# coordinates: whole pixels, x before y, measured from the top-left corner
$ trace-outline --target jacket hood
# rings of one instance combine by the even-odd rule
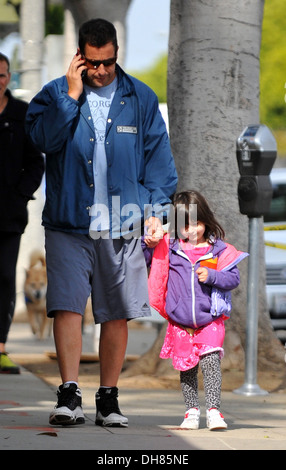
[[[227,244],[220,239],[216,239],[218,240],[215,240],[214,245],[210,245],[209,251],[206,253],[212,255],[212,257],[216,257],[220,255],[227,247]],[[177,251],[181,249],[179,240],[177,239],[170,239],[170,247],[173,251]]]

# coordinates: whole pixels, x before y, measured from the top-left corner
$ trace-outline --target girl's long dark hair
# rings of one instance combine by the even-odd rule
[[[206,199],[198,191],[192,190],[176,193],[173,200],[174,208],[174,222],[175,226],[173,232],[175,238],[181,238],[180,225],[185,222],[185,227],[190,226],[190,220],[195,223],[199,221],[205,224],[205,229],[204,238],[210,243],[212,243],[212,238],[218,239],[219,238],[223,240],[225,236],[224,230],[215,217],[214,214],[210,208]]]

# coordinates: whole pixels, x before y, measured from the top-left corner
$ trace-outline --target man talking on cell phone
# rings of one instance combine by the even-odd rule
[[[101,324],[100,351],[100,382],[96,397],[96,425],[128,427],[128,420],[119,409],[117,384],[124,360],[128,336],[127,320],[150,315],[147,285],[147,275],[140,237],[144,228],[149,246],[155,246],[162,234],[162,213],[166,214],[177,185],[177,176],[166,127],[159,110],[157,96],[146,85],[125,73],[117,63],[118,48],[116,31],[113,24],[103,19],[92,19],[82,25],[79,31],[79,45],[65,76],[48,83],[31,101],[27,115],[26,126],[34,144],[46,155],[46,201],[43,213],[43,224],[45,228],[48,283],[47,302],[47,315],[54,318],[54,333],[57,356],[62,383],[58,390],[58,401],[50,416],[50,424],[55,425],[78,424],[84,422],[79,381],[79,368],[82,341],[81,323],[88,297],[91,293],[95,323]]]

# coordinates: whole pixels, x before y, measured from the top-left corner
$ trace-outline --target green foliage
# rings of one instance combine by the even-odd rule
[[[265,0],[263,25],[262,30],[262,38],[260,60],[260,120],[274,130],[284,128],[286,121],[286,104],[285,100],[286,90],[286,52],[285,29],[286,5],[285,0]]]
[[[167,55],[164,55],[149,69],[143,72],[130,72],[133,76],[137,78],[147,84],[156,94],[160,103],[167,103]]]
[[[62,5],[56,4],[48,4],[46,7],[46,16],[45,31],[45,35],[54,34],[63,34],[64,26],[64,10]]]

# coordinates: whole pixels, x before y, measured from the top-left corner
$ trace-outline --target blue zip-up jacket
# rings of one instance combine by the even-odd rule
[[[154,92],[143,83],[128,75],[117,65],[118,87],[112,102],[107,121],[105,146],[108,170],[107,179],[110,221],[114,236],[122,235],[121,228],[122,224],[130,219],[130,211],[133,207],[140,224],[142,223],[145,205],[156,205],[164,206],[170,204],[170,198],[176,189],[177,176],[166,127],[158,107],[158,101]],[[93,157],[95,141],[95,134],[93,122],[85,93],[77,101],[67,95],[68,85],[65,76],[47,84],[31,101],[26,118],[26,128],[37,148],[46,154],[46,201],[43,213],[43,225],[50,229],[88,234],[90,221],[90,210],[94,201]],[[133,215],[132,224],[136,225]]]
[[[195,329],[208,324],[216,318],[220,316],[228,317],[231,309],[231,295],[230,291],[238,286],[240,281],[239,271],[236,265],[249,254],[237,250],[231,245],[225,243],[221,240],[216,240],[208,252],[193,264],[187,255],[181,248],[178,240],[171,239],[169,243],[166,234],[164,238],[154,250],[150,249],[143,245],[143,249],[147,265],[152,265],[149,277],[149,288],[150,304],[164,317],[178,324]],[[210,260],[217,260],[218,269],[208,268],[208,279],[203,283],[198,281],[197,268]]]

